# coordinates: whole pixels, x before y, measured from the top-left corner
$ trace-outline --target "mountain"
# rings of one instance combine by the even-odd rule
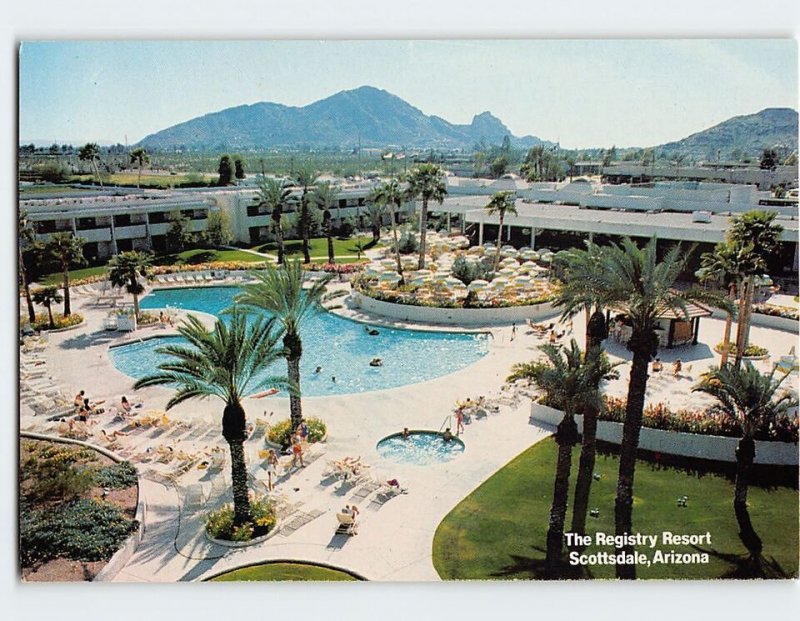
[[[178,148],[197,150],[242,149],[306,146],[313,147],[385,147],[390,145],[425,148],[471,147],[482,140],[490,144],[499,144],[507,134],[513,145],[526,148],[538,144],[550,144],[534,136],[514,137],[505,125],[488,111],[476,115],[469,125],[453,124],[437,116],[429,116],[399,97],[380,89],[363,86],[352,90],[343,91],[303,107],[294,107],[267,102],[239,106],[204,115],[146,136],[138,145],[152,150]]]
[[[767,108],[755,114],[736,116],[710,128],[691,135],[679,141],[659,145],[656,149],[681,153],[694,157],[716,159],[719,150],[728,156],[732,151],[739,150],[745,154],[756,156],[765,148],[781,144],[787,154],[798,149],[798,112],[789,108]]]

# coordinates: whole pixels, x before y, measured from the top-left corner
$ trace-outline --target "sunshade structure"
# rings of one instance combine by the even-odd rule
[[[698,341],[700,318],[712,316],[712,309],[698,302],[691,302],[686,304],[686,314],[682,310],[665,307],[658,313],[658,326],[656,330],[659,337],[659,346],[669,348],[687,344],[696,345]],[[628,311],[627,305],[621,304],[613,308],[625,323],[624,317]],[[623,329],[623,341],[631,335],[626,325]],[[611,328],[611,308],[607,313],[607,320]]]

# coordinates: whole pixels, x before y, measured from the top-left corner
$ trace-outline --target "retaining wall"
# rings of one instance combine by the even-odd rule
[[[686,433],[660,430],[642,427],[640,435],[639,448],[649,451],[688,457],[728,462],[735,462],[735,450],[738,442],[737,438]],[[798,465],[798,445],[794,443],[756,441],[756,450],[755,463],[773,465]],[[555,426],[561,421],[564,412],[533,402],[531,409],[530,421]],[[623,424],[609,421],[598,421],[597,439],[614,444],[621,444]],[[579,429],[582,429],[583,415],[576,415],[575,419]]]
[[[466,309],[462,308],[439,308],[398,304],[377,300],[354,290],[350,297],[354,306],[366,312],[396,320],[448,325],[466,325],[473,326],[518,323],[523,324],[526,319],[536,321],[557,316],[561,312],[548,302],[534,305],[499,308]]]
[[[800,321],[793,319],[784,317],[768,315],[761,313],[754,312],[751,316],[751,325],[790,332],[796,335],[800,332]],[[726,320],[726,314],[719,310],[714,310],[712,316],[714,319]],[[734,320],[732,334],[732,338],[735,337],[735,327],[736,323]]]

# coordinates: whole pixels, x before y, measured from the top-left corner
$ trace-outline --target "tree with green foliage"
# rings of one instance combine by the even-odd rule
[[[96,178],[100,186],[103,187],[102,179],[99,172],[98,163],[100,160],[100,148],[98,144],[94,143],[86,143],[80,150],[78,155],[79,161],[88,161],[93,169]]]
[[[24,210],[18,211],[18,272],[19,280],[24,292],[28,313],[29,319],[31,323],[35,321],[35,313],[31,296],[30,287],[30,279],[25,260],[25,254],[36,248],[41,252],[41,245],[36,239],[35,231]]]
[[[774,171],[778,164],[778,156],[777,152],[773,149],[764,149],[760,158],[759,167],[760,169]]]
[[[740,259],[739,264],[743,271],[744,275],[739,297],[740,301],[738,315],[735,364],[740,365],[749,342],[749,332],[754,299],[755,287],[754,280],[756,275],[768,270],[768,261],[779,249],[783,227],[775,222],[777,212],[754,210],[732,218],[725,238],[733,245]]]
[[[366,210],[367,218],[372,236],[372,240],[373,244],[378,242],[380,239],[380,232],[386,210],[386,205],[372,201],[368,203]]]
[[[236,297],[236,302],[247,308],[263,310],[276,318],[283,330],[283,342],[289,378],[296,391],[290,395],[290,411],[293,430],[300,424],[302,416],[300,363],[303,352],[301,330],[306,320],[323,311],[322,303],[325,298],[325,287],[331,276],[315,281],[307,289],[303,287],[307,275],[298,261],[290,261],[281,266],[251,273],[256,283],[244,286],[241,294]]]
[[[692,390],[708,394],[717,401],[708,412],[724,415],[741,429],[741,437],[735,450],[736,472],[733,505],[742,540],[749,552],[751,563],[759,567],[762,548],[761,541],[752,526],[747,509],[747,494],[756,452],[755,435],[758,430],[773,425],[798,405],[798,400],[787,391],[777,392],[789,374],[782,374],[776,379],[776,368],[766,375],[747,362],[741,367],[728,365],[711,368]]]
[[[168,218],[169,226],[165,236],[167,247],[170,252],[178,253],[183,251],[194,242],[194,235],[190,230],[191,220],[180,211],[175,211],[170,213]]]
[[[328,263],[335,263],[335,258],[333,238],[333,229],[332,218],[330,210],[337,202],[337,197],[339,193],[339,189],[329,182],[323,182],[317,184],[314,190],[313,199],[322,212],[322,229],[327,241]]]
[[[596,348],[585,356],[573,338],[569,347],[563,350],[558,346],[548,344],[540,347],[547,360],[514,365],[508,380],[529,379],[544,393],[548,406],[563,410],[563,416],[557,427],[555,438],[558,450],[553,496],[546,542],[546,562],[548,570],[552,577],[557,577],[562,561],[564,527],[568,502],[569,482],[573,447],[578,441],[578,430],[574,415],[582,413],[587,406],[600,409],[602,402],[602,395],[599,387],[600,381],[618,378],[618,374],[613,368],[619,365],[610,363],[606,355]]]
[[[47,309],[50,329],[55,329],[55,324],[52,309],[52,304],[57,304],[61,302],[63,298],[59,292],[57,287],[49,286],[35,290],[32,294],[32,298],[35,303],[43,306]]]
[[[504,154],[494,159],[491,163],[490,167],[491,173],[495,178],[499,178],[506,173],[508,166],[508,159]]]
[[[218,320],[212,330],[206,329],[196,316],[191,315],[178,326],[178,332],[187,343],[166,345],[155,350],[160,354],[171,358],[158,366],[159,370],[136,381],[135,389],[151,386],[169,386],[177,390],[165,406],[167,410],[189,399],[217,397],[225,403],[222,418],[222,434],[229,447],[231,459],[231,473],[234,508],[234,527],[252,522],[252,516],[248,490],[244,443],[248,435],[246,413],[242,403],[245,397],[272,387],[293,389],[284,377],[265,375],[269,367],[285,354],[278,344],[280,336],[276,319],[250,318],[234,307],[224,320]]]
[[[282,216],[283,218],[284,208],[292,203],[292,190],[287,180],[266,177],[262,174],[258,176],[256,183],[258,188],[258,204],[269,209],[272,222],[272,229],[275,236],[277,249],[277,264],[283,264],[285,255]]]
[[[151,276],[149,269],[152,264],[152,254],[135,251],[121,252],[108,261],[108,276],[111,283],[117,287],[125,287],[127,292],[132,295],[136,319],[140,318],[139,297],[145,290],[143,282]]]
[[[223,155],[220,159],[218,167],[218,172],[219,176],[218,183],[219,186],[226,186],[233,183],[234,173],[234,168],[229,155]]]
[[[398,234],[397,227],[397,215],[403,202],[404,196],[397,179],[392,179],[373,190],[369,199],[378,205],[385,205],[389,209],[393,240],[393,248],[395,255],[397,267],[397,271],[400,276],[400,286],[404,283],[402,264],[400,255]]]
[[[231,226],[230,219],[226,211],[223,210],[209,211],[204,235],[207,242],[214,247],[221,247],[230,243],[233,239],[233,232]]]
[[[418,269],[424,269],[426,252],[426,237],[429,201],[434,201],[441,204],[447,194],[445,175],[444,171],[438,166],[433,164],[420,164],[411,171],[407,178],[408,185],[407,195],[410,200],[422,199],[422,208],[420,213],[419,234],[419,254]]]
[[[302,166],[295,174],[294,179],[296,184],[302,188],[300,200],[300,212],[298,218],[298,226],[302,241],[302,249],[304,257],[304,263],[311,263],[309,248],[309,231],[311,226],[310,199],[310,194],[314,190],[319,174],[307,166]]]
[[[678,245],[672,247],[658,261],[656,238],[651,239],[643,248],[639,248],[630,238],[624,238],[621,243],[597,248],[590,241],[588,248],[602,264],[599,268],[590,272],[585,280],[572,284],[576,295],[583,295],[594,300],[603,308],[614,308],[625,312],[632,327],[632,334],[628,342],[628,348],[632,353],[632,359],[620,453],[620,460],[615,503],[615,528],[617,536],[633,532],[632,520],[634,479],[639,438],[641,430],[649,362],[657,354],[658,340],[656,329],[659,317],[666,311],[672,311],[678,316],[686,316],[688,303],[694,300],[713,301],[724,306],[724,302],[711,293],[698,290],[677,291],[675,285],[691,254]],[[618,564],[616,570],[617,578],[634,579],[636,574],[635,565]],[[633,546],[623,545],[617,551],[628,554],[633,552]]]
[[[504,221],[506,214],[517,215],[516,205],[515,207],[516,195],[514,191],[501,191],[494,194],[491,200],[484,208],[485,212],[490,216],[497,213],[499,218],[497,245],[494,262],[494,269],[496,270],[499,264],[502,244],[502,232]]]
[[[234,160],[234,168],[235,170],[234,175],[237,180],[244,180],[246,176],[245,174],[244,163],[241,157],[237,156]]]
[[[591,245],[586,249],[574,248],[560,252],[556,256],[554,262],[561,275],[561,283],[552,302],[555,307],[562,309],[561,321],[569,320],[579,313],[584,312],[586,317],[585,348],[588,355],[595,355],[595,350],[601,351],[602,343],[608,336],[608,329],[600,300],[592,289],[583,287],[583,282],[595,278],[595,272],[603,267],[598,245]],[[592,404],[586,403],[583,410],[583,425],[581,436],[581,451],[575,487],[575,496],[573,504],[571,531],[580,534],[585,534],[590,494],[596,462],[596,437],[599,409]]]
[[[87,240],[81,237],[77,237],[70,232],[52,233],[46,245],[47,253],[62,267],[63,277],[64,318],[71,314],[70,299],[70,280],[69,271],[72,266],[87,265],[83,252],[83,248]]]
[[[141,180],[142,170],[145,164],[149,163],[150,160],[149,155],[145,149],[141,147],[137,147],[130,152],[130,164],[136,164],[138,169],[138,175],[137,188],[140,188],[141,184]]]

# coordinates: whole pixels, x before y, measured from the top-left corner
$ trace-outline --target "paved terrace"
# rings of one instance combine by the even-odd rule
[[[462,436],[467,450],[449,463],[426,466],[402,465],[383,460],[376,451],[377,441],[407,426],[413,429],[440,429],[457,399],[498,393],[511,364],[533,358],[542,341],[519,326],[513,341],[510,326],[492,328],[488,355],[463,370],[432,380],[389,390],[347,395],[303,398],[304,415],[324,418],[330,435],[304,468],[292,469],[279,477],[275,495],[281,519],[276,535],[257,545],[233,549],[209,542],[203,534],[202,515],[230,497],[228,464],[220,471],[191,469],[172,482],[161,476],[173,466],[152,460],[145,450],[163,445],[192,454],[225,446],[220,430],[221,402],[210,400],[180,404],[168,416],[189,426],[137,431],[119,439],[121,453],[150,473],[140,488],[147,504],[145,537],[133,557],[117,576],[117,581],[168,582],[201,579],[244,564],[270,560],[306,560],[342,567],[371,580],[412,581],[439,580],[431,561],[432,540],[438,524],[457,503],[516,455],[552,432],[529,424],[530,401],[526,397],[502,406],[500,412],[472,422]],[[101,324],[106,311],[93,306],[91,297],[76,296],[78,309],[86,318],[86,324],[77,330],[52,335],[43,354],[42,373],[69,396],[84,388],[92,399],[106,399],[106,406],[117,403],[121,394],[144,402],[143,412],[161,410],[172,392],[155,387],[133,392],[131,379],[115,369],[108,356],[109,346],[171,332],[170,328],[144,328],[131,335],[104,331]],[[360,455],[375,480],[397,478],[409,493],[391,497],[381,494],[374,484],[343,485],[325,474],[328,460]],[[708,346],[721,340],[723,321],[703,319],[699,346],[665,350],[661,357],[665,364],[680,356],[693,378],[718,359]],[[667,400],[675,407],[697,400],[689,391],[691,380],[664,375],[651,383],[647,401]],[[248,399],[245,405],[251,422],[259,418],[272,422],[288,418],[288,399],[275,397],[259,400]],[[362,509],[358,536],[335,535],[337,510],[354,502]],[[776,358],[788,349],[786,333],[753,327],[752,340],[769,348]],[[266,473],[258,467],[263,431],[247,441],[248,463],[257,480],[266,480]],[[48,432],[48,425],[25,404],[21,408],[21,428]],[[608,393],[624,395],[629,365],[621,366],[621,378],[607,386]],[[380,326],[381,320],[348,308],[336,312]],[[622,344],[607,343],[613,358],[630,359]],[[111,414],[102,414],[96,428],[119,429],[122,423],[111,424]],[[581,318],[573,322],[576,337],[584,332]],[[210,324],[215,319],[206,315],[202,319]]]

